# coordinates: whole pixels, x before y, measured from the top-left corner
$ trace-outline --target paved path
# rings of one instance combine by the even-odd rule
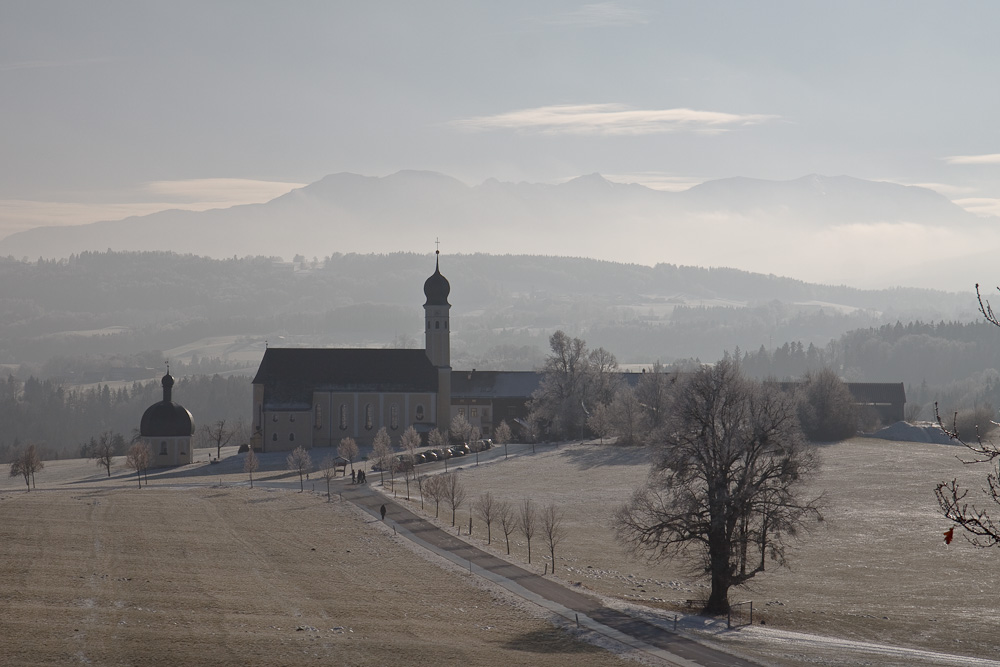
[[[370,483],[363,485],[344,485],[342,497],[379,519],[382,504],[388,508],[386,521],[394,525],[399,533],[418,544],[503,587],[564,617],[627,645],[659,658],[667,664],[688,667],[753,667],[752,663],[709,648],[631,616],[604,606],[596,599],[573,590],[554,580],[540,576],[479,549],[437,527],[370,488]]]

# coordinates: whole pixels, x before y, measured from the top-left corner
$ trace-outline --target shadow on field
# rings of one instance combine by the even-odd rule
[[[619,465],[644,465],[650,462],[651,449],[647,447],[641,447],[610,445],[595,445],[590,447],[574,447],[562,451],[558,454],[563,457],[571,464],[580,469],[586,469]]]
[[[584,642],[573,639],[568,635],[554,629],[544,629],[521,634],[508,641],[501,644],[505,649],[540,654],[562,654],[603,653],[603,649]]]

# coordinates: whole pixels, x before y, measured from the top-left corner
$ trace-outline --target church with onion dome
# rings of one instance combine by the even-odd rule
[[[377,432],[384,427],[395,442],[410,425],[423,435],[436,428],[448,429],[452,409],[450,351],[450,284],[440,271],[440,256],[438,252],[435,262],[435,272],[423,283],[425,344],[423,349],[313,348],[267,348],[253,381],[253,415],[251,444],[258,451],[291,450],[301,445],[306,448],[336,446],[344,437],[351,437],[361,445],[369,445]]]
[[[175,381],[168,371],[161,380],[163,399],[149,407],[142,416],[140,423],[140,438],[149,446],[152,453],[151,467],[161,467],[188,464],[193,461],[192,438],[195,428],[192,414],[185,408],[172,400],[172,392]]]

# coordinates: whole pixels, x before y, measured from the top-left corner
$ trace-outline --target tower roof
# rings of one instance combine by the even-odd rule
[[[146,437],[168,437],[189,436],[193,435],[194,429],[193,417],[189,411],[171,400],[171,391],[175,382],[169,372],[161,379],[161,385],[163,389],[163,400],[150,406],[143,414],[140,424],[140,435]]]
[[[440,273],[439,266],[439,251],[436,251],[436,265],[434,274],[429,277],[424,284],[424,291],[426,298],[425,306],[450,306],[447,299],[450,293],[450,282]]]

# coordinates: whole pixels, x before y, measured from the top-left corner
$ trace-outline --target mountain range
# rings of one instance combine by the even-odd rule
[[[869,287],[909,286],[964,290],[993,276],[973,274],[1000,244],[998,219],[973,215],[931,189],[854,178],[811,175],[785,182],[736,177],[706,182],[682,192],[657,191],[640,185],[615,183],[593,173],[558,185],[488,181],[474,187],[433,171],[401,171],[383,178],[337,173],[264,203],[198,212],[169,210],[149,215],[68,227],[38,227],[0,239],[0,256],[56,258],[91,250],[166,250],[218,258],[250,255],[323,257],[337,252],[376,253],[425,250],[438,238],[445,253],[533,254],[589,257],[627,263],[730,267],[821,283]]]

